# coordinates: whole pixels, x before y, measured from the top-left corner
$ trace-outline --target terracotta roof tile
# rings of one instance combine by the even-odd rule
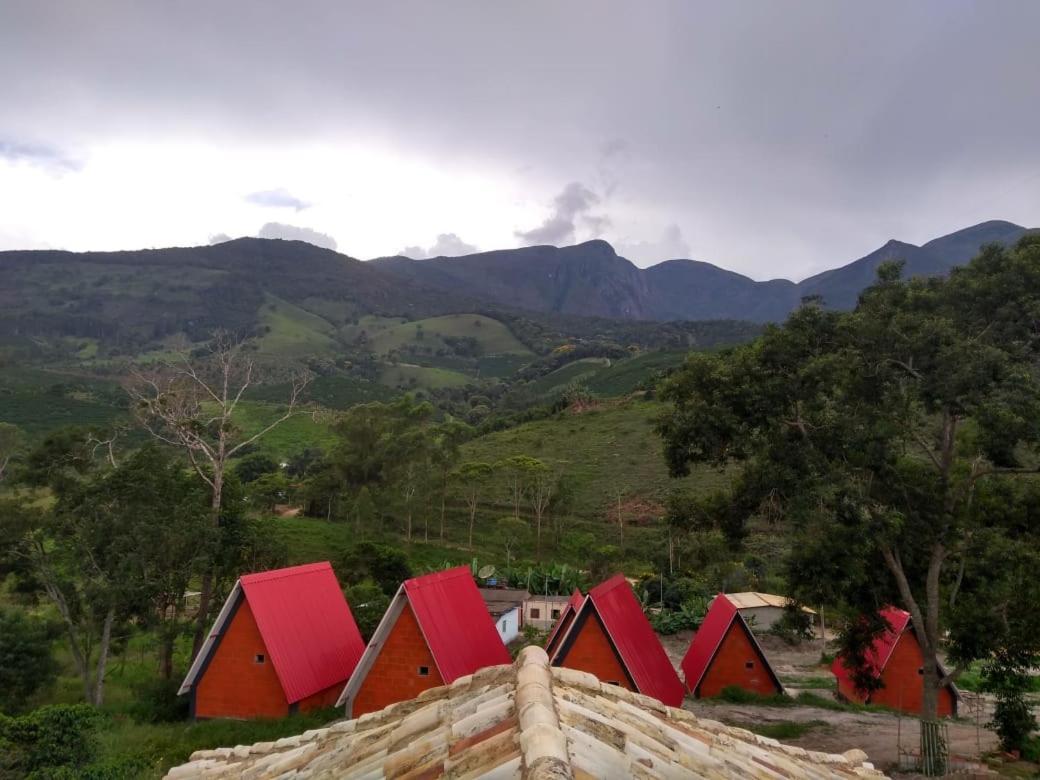
[[[491,667],[424,694],[421,701],[401,702],[353,721],[345,721],[276,742],[196,752],[188,763],[169,771],[168,779],[208,776],[218,778],[348,778],[483,778],[487,780],[565,780],[571,778],[814,778],[882,778],[860,750],[837,755],[810,752],[666,706],[646,696],[598,682],[593,676],[550,666],[544,650],[530,646],[512,666]]]

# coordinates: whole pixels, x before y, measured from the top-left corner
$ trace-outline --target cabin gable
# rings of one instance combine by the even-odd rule
[[[694,693],[700,697],[711,697],[719,695],[726,687],[735,686],[763,696],[774,695],[782,691],[767,661],[753,640],[745,623],[739,617],[733,620]]]

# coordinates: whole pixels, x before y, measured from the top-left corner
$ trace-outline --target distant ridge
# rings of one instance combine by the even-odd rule
[[[852,309],[860,292],[873,282],[878,264],[890,260],[904,260],[906,276],[940,275],[969,261],[985,243],[1012,244],[1028,230],[1007,221],[987,221],[935,239],[919,246],[893,239],[861,259],[797,282],[782,279],[760,282],[705,262],[676,258],[642,270],[616,253],[607,241],[595,240],[568,247],[539,246],[419,260],[398,256],[372,260],[372,264],[418,284],[476,299],[530,310],[582,316],[651,320],[696,320],[739,319],[762,323],[783,320],[804,296],[819,295],[828,307]]]

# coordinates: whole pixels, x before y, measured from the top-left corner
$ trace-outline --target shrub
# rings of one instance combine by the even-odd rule
[[[43,773],[50,769],[83,767],[93,761],[98,751],[97,733],[101,718],[96,710],[85,704],[71,705],[48,705],[18,718],[7,718],[0,722],[0,738],[9,745],[4,758],[8,768],[26,773]]]
[[[130,709],[131,716],[140,723],[164,723],[181,721],[187,719],[190,713],[190,702],[189,697],[178,695],[180,677],[176,676],[170,679],[148,679],[133,686],[134,702]]]
[[[52,684],[57,674],[58,668],[52,656],[53,627],[45,622],[28,616],[20,610],[0,610],[0,711],[15,712],[24,707],[27,699],[40,689]]]
[[[789,644],[794,645],[801,641],[814,639],[812,616],[795,606],[785,607],[781,618],[774,623],[769,632]]]

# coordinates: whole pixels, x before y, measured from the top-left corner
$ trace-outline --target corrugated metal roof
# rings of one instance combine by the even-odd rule
[[[641,607],[627,580],[619,574],[590,590],[588,600],[596,610],[609,636],[639,692],[657,699],[670,706],[678,706],[684,698],[683,685]]]
[[[908,627],[910,623],[910,613],[895,607],[888,606],[882,609],[879,613],[889,627],[877,636],[864,655],[865,668],[875,679],[880,676],[888,662],[899,638]],[[853,673],[844,665],[844,657],[840,655],[834,659],[831,667],[833,674],[841,680],[850,681]]]
[[[461,566],[452,569],[406,580],[402,586],[443,679],[447,685],[459,677],[470,674],[486,666],[510,663],[510,656],[492,620],[473,580],[469,567]]]
[[[364,650],[363,640],[330,563],[322,562],[242,576],[239,582],[251,609],[273,666],[289,703],[294,703],[349,678]]]
[[[723,641],[733,624],[738,621],[758,654],[763,664],[778,688],[782,690],[782,686],[757,640],[730,598],[722,596],[727,594],[720,594],[714,600],[692,641],[681,663],[687,692],[695,692],[703,678]]]
[[[581,608],[585,600],[580,590],[576,588],[570,596],[567,604],[548,635],[544,646],[551,661],[558,643],[566,634],[577,613]]]
[[[756,592],[725,593],[724,596],[738,609],[760,608],[765,607],[786,608],[791,601],[789,597],[772,594]],[[811,614],[816,614],[813,610],[802,606],[801,611]]]

